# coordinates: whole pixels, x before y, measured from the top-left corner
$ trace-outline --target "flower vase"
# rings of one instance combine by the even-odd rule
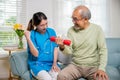
[[[24,37],[19,37],[19,40],[18,49],[23,49],[23,40],[22,42],[23,38]]]

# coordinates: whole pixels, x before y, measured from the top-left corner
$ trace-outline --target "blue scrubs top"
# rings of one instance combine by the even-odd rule
[[[47,28],[45,33],[43,34],[40,33],[34,30],[31,31],[31,39],[34,45],[37,49],[39,52],[38,57],[33,56],[31,52],[30,51],[29,44],[28,46],[28,50],[27,48],[28,52],[28,63],[30,70],[32,70],[35,75],[37,75],[39,71],[43,70],[50,71],[51,68],[53,63],[54,55],[54,48],[58,46],[55,42],[51,42],[50,39],[51,36],[55,36],[56,38],[56,34],[54,30],[50,28]]]

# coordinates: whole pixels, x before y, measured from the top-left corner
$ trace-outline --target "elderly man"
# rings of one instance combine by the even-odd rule
[[[56,80],[74,80],[78,79],[82,77],[88,80],[108,80],[108,77],[106,73],[105,74],[105,69],[107,62],[107,51],[105,39],[104,34],[100,26],[97,25],[89,22],[89,21],[91,17],[91,13],[89,9],[85,6],[81,5],[77,7],[76,7],[74,11],[73,12],[72,17],[74,25],[68,31],[67,37],[71,40],[72,44],[69,46],[64,45],[63,43],[63,39],[59,37],[56,38],[56,42],[59,46],[60,50],[65,54],[71,54],[72,56],[72,62],[66,67],[61,71],[60,71],[58,75],[58,79]]]

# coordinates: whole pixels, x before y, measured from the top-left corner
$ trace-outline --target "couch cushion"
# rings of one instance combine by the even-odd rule
[[[120,38],[107,38],[106,40],[108,51],[109,54],[120,53]]]
[[[24,80],[31,80],[30,76],[30,72],[28,71],[27,71],[20,77]],[[37,79],[32,79],[35,80]]]
[[[107,38],[106,40],[108,51],[108,65],[111,65],[117,67],[120,65],[120,38]]]
[[[106,69],[106,71],[109,77],[109,80],[119,80],[120,78],[120,73],[118,68],[111,66],[107,66]]]
[[[10,64],[13,75],[17,75],[20,76],[24,75],[24,72],[25,74],[28,70],[27,59],[28,55],[26,51],[21,51],[19,52],[15,52],[11,54],[10,59]],[[29,73],[27,76],[29,77]]]
[[[71,61],[71,56],[67,54],[63,54],[59,49],[58,54],[58,61],[64,65],[68,65]]]
[[[108,65],[115,66],[116,67],[120,66],[120,53],[114,53],[116,52],[112,53],[109,53],[108,56]]]

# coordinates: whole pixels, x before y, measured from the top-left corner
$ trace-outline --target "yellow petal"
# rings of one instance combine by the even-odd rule
[[[15,31],[17,29],[19,29],[20,25],[21,24],[15,24],[14,27]]]

